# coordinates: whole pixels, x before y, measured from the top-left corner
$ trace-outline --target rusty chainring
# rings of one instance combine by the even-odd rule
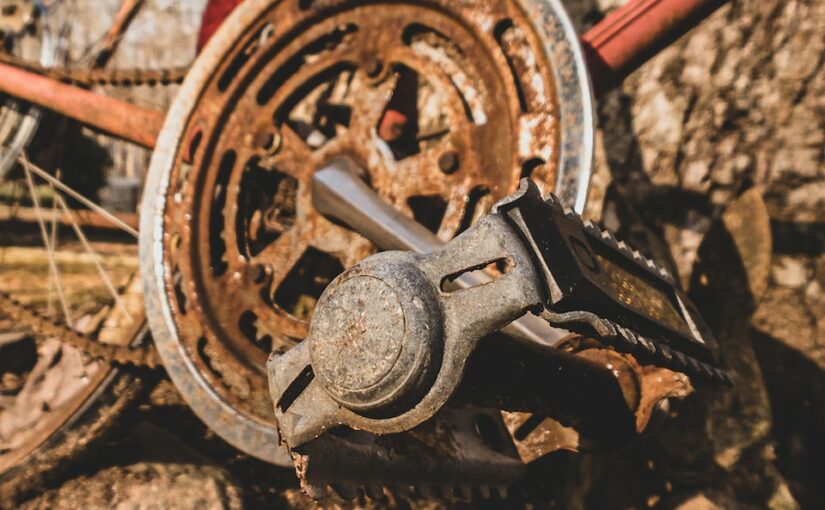
[[[592,108],[589,84],[575,34],[556,0],[385,2],[248,0],[233,13],[196,62],[168,116],[151,164],[141,215],[141,262],[148,318],[164,365],[191,407],[217,433],[243,451],[270,462],[289,466],[290,458],[279,445],[264,368],[270,351],[290,348],[307,334],[308,321],[320,293],[336,275],[375,251],[374,246],[355,233],[324,218],[311,207],[310,179],[326,160],[344,154],[356,159],[368,170],[363,177],[382,198],[448,240],[468,227],[497,200],[515,190],[521,176],[531,176],[543,190],[553,190],[578,209],[584,207],[592,153]]]

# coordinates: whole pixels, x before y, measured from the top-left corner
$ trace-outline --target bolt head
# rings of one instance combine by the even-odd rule
[[[368,77],[373,78],[377,78],[381,73],[383,69],[383,64],[378,58],[372,57],[366,61],[364,66],[364,70]]]
[[[459,167],[460,163],[460,159],[458,153],[454,151],[448,151],[440,156],[438,162],[439,167],[441,171],[447,174],[454,173]]]
[[[282,139],[279,131],[269,131],[265,130],[257,133],[254,137],[252,143],[254,147],[264,150],[269,155],[274,155],[280,148]]]
[[[261,283],[265,280],[267,276],[271,271],[269,267],[263,264],[254,264],[247,266],[246,272],[248,279],[255,283]]]

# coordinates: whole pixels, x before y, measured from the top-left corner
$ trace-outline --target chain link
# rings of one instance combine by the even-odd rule
[[[189,70],[189,66],[158,69],[78,69],[55,67],[45,67],[35,63],[15,57],[7,53],[0,52],[0,62],[17,67],[21,69],[74,85],[82,86],[105,85],[128,87],[142,85],[147,85],[151,86],[177,84],[181,83]]]
[[[51,320],[22,304],[6,293],[0,291],[0,308],[14,320],[42,336],[56,338],[64,343],[74,347],[92,357],[113,363],[154,368],[159,365],[159,359],[152,343],[136,347],[107,344],[98,342],[88,336],[57,322]]]

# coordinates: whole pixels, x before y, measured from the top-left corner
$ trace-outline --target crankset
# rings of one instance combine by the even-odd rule
[[[274,354],[268,365],[271,392],[281,437],[290,448],[307,493],[319,498],[328,484],[350,494],[356,486],[411,484],[445,489],[505,486],[520,474],[523,467],[500,416],[494,409],[535,413],[557,419],[611,448],[630,440],[637,430],[609,402],[610,389],[588,402],[601,381],[587,381],[587,370],[564,362],[531,323],[521,327],[537,334],[496,338],[480,349],[479,341],[531,311],[552,325],[581,333],[643,362],[690,374],[693,379],[730,384],[729,375],[715,366],[713,337],[696,310],[665,270],[570,211],[565,212],[555,196],[543,200],[536,185],[524,178],[517,193],[498,202],[489,216],[439,249],[423,255],[399,250],[373,255],[336,278],[321,296],[310,325],[308,338],[287,352]],[[316,204],[322,205],[344,197],[360,197],[370,221],[354,213],[337,218],[381,241],[380,224],[408,223],[375,200],[358,180],[356,165],[349,161],[336,161],[316,174]],[[493,367],[513,376],[491,395],[489,384],[467,381],[467,388],[459,392],[469,362]],[[410,223],[404,238],[412,245],[427,246],[427,235]],[[552,396],[552,392],[578,392],[579,401]],[[527,380],[556,387],[539,390],[518,382]],[[573,371],[565,376],[546,376],[555,369]]]
[[[317,170],[336,157],[350,157],[362,166],[361,181],[406,219],[414,221],[441,243],[469,229],[498,200],[514,192],[521,177],[529,177],[544,191],[552,191],[578,210],[584,206],[590,174],[594,134],[591,90],[576,34],[557,0],[436,0],[399,2],[392,0],[244,0],[210,40],[188,74],[165,121],[146,182],[141,213],[141,264],[148,317],[163,365],[191,408],[220,436],[249,455],[290,467],[292,460],[280,442],[266,377],[266,362],[272,350],[288,350],[303,342],[321,292],[336,276],[378,250],[394,248],[328,217],[313,200]],[[548,341],[559,336],[543,322]]]

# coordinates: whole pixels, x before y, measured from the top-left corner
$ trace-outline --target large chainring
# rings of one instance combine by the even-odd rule
[[[271,350],[291,348],[305,336],[314,305],[326,285],[339,273],[375,251],[375,247],[359,235],[323,217],[312,208],[311,177],[329,159],[346,154],[368,169],[363,177],[382,198],[448,240],[471,225],[496,200],[514,191],[521,176],[531,176],[543,190],[557,192],[572,206],[583,208],[590,174],[593,132],[590,88],[576,35],[556,0],[433,0],[427,1],[247,0],[233,13],[196,62],[169,113],[151,164],[141,215],[141,265],[148,318],[166,370],[196,413],[224,439],[247,453],[273,463],[291,465],[289,457],[279,444],[264,368]]]

